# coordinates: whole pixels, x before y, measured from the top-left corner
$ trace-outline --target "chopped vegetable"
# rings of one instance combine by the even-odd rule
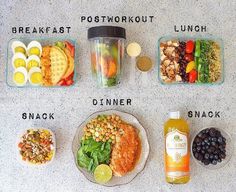
[[[44,164],[52,160],[52,158],[55,152],[53,140],[51,132],[47,130],[43,129],[30,129],[21,137],[21,141],[18,145],[19,150],[23,160],[33,164]]]

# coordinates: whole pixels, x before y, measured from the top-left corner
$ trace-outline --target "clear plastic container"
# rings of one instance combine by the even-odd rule
[[[76,41],[70,39],[64,38],[12,38],[8,43],[7,57],[6,76],[6,81],[8,86],[13,87],[20,87],[18,88],[27,87],[64,87],[73,86],[76,80],[76,67],[75,62],[77,59],[76,51],[77,47]],[[57,47],[52,53],[49,58],[50,62],[52,62],[52,57],[54,57],[54,71],[51,76],[51,79],[53,76],[54,80],[53,83],[45,84],[42,82],[45,82],[46,70],[43,71],[44,66],[42,66],[42,57],[43,51],[45,46]],[[13,80],[15,72],[19,72],[22,78],[24,76],[25,80],[22,84],[18,84]],[[38,73],[39,77],[44,79],[41,83],[37,84],[32,81],[33,75]],[[20,62],[16,67],[13,59],[18,59],[18,58],[22,59],[26,62],[19,66]],[[39,53],[29,53],[31,47],[39,47]],[[38,65],[33,64],[29,65],[31,59],[38,61]],[[37,80],[36,74],[35,76],[36,80]],[[39,74],[41,72],[41,77]],[[32,45],[32,41],[34,42]]]
[[[203,37],[199,36],[190,37],[192,36],[163,36],[158,41],[158,59],[157,57],[158,65],[158,76],[159,80],[162,84],[169,85],[177,84],[204,85],[210,85],[219,84],[223,83],[224,79],[224,48],[222,39],[209,36]],[[197,49],[196,48],[196,40],[202,40],[211,41],[215,43],[219,48],[216,55],[218,55],[219,62],[217,64],[218,69],[216,73],[211,73],[211,69],[216,67],[206,67],[209,72],[199,73],[202,68],[197,66],[203,66],[196,63],[199,63],[199,59],[201,56],[196,57],[195,53]],[[166,54],[164,54],[163,47],[167,44],[174,47],[178,47],[177,45],[173,45],[173,42],[186,42],[190,40],[194,41],[194,48],[192,53],[182,53],[184,59],[181,58],[181,54],[178,53],[170,54],[170,58],[166,57]],[[194,61],[195,65],[192,70],[196,70],[191,72],[186,73],[187,65],[192,61]],[[203,81],[199,80],[200,74],[204,74],[207,80]],[[177,64],[171,62],[170,64],[168,60],[177,61]],[[187,63],[185,64],[181,64],[180,61],[183,60]],[[192,59],[188,57],[187,60],[185,60],[187,55],[193,58]],[[180,59],[179,61],[175,59],[180,56]],[[217,78],[216,79],[215,74],[217,74]],[[215,78],[214,81],[210,79]],[[167,61],[164,63],[165,59]],[[198,62],[195,60],[198,59]],[[182,75],[185,74],[185,78],[184,75]],[[208,74],[208,78],[207,75],[205,75]]]
[[[88,38],[90,42],[91,65],[92,73],[97,82],[100,87],[110,87],[115,86],[119,83],[121,70],[121,67],[123,63],[124,55],[124,45],[126,36],[124,28],[111,26],[100,26],[96,27],[89,28],[88,33]]]

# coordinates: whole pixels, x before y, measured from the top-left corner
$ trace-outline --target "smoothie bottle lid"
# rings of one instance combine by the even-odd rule
[[[169,118],[172,119],[180,119],[180,111],[173,111],[169,113]]]

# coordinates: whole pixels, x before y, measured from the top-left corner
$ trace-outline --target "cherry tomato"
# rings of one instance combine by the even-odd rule
[[[65,80],[63,79],[59,81],[57,85],[62,86],[66,86],[67,85]]]
[[[74,70],[65,80],[67,81],[73,79],[74,75]]]
[[[76,56],[75,55],[75,48],[73,44],[67,41],[65,41],[65,45],[68,50],[69,50],[72,57]]]
[[[194,58],[192,54],[185,54],[184,59],[189,62],[194,60]]]
[[[75,82],[71,79],[66,81],[66,85],[69,86],[73,84]]]
[[[197,78],[197,71],[196,70],[192,70],[191,72],[190,70],[189,77],[189,83],[195,83],[195,82]]]
[[[194,42],[191,40],[190,40],[186,42],[186,53],[192,53],[194,49]]]

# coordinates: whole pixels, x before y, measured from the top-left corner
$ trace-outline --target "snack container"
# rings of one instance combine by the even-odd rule
[[[97,27],[93,27],[88,29],[88,38],[90,42],[91,65],[92,73],[97,82],[100,87],[109,87],[116,86],[119,82],[121,70],[121,67],[123,63],[124,57],[124,45],[126,37],[125,29],[120,27],[110,26],[99,26]]]
[[[218,169],[224,167],[230,160],[234,151],[234,143],[232,139],[232,138],[228,132],[221,128],[217,128],[216,126],[208,126],[210,127],[206,127],[196,132],[193,137],[191,143],[191,151],[192,157],[196,163],[207,169],[212,170]],[[201,131],[212,127],[213,127],[217,130],[221,132],[222,136],[226,139],[226,157],[222,162],[218,163],[215,165],[210,164],[208,165],[203,165],[205,164],[195,158],[193,152],[192,147],[193,149],[193,143],[195,138]]]
[[[74,85],[76,81],[76,67],[77,55],[76,53],[77,49],[77,45],[76,41],[71,39],[65,38],[35,38],[14,38],[10,40],[9,39],[7,53],[6,78],[6,82],[9,87],[28,88],[35,88],[44,87],[48,88],[61,87],[69,87]],[[16,83],[15,75],[18,71],[18,78],[24,78],[24,82],[20,83]],[[18,58],[18,64],[14,65],[14,61]],[[38,64],[29,63],[32,60],[36,61]],[[46,48],[50,48],[47,56]],[[34,49],[38,47],[38,52]],[[24,64],[21,63],[22,60]],[[48,79],[50,79],[50,84]]]
[[[33,127],[35,128],[30,128],[21,130],[18,134],[17,140],[16,143],[16,153],[18,162],[19,162],[24,166],[41,167],[47,166],[52,163],[55,157],[56,151],[56,140],[55,135],[50,129],[44,128],[37,128]],[[34,164],[27,161],[22,160],[22,156],[21,156],[18,145],[21,141],[21,137],[30,129],[37,130],[45,130],[49,131],[52,136],[53,146],[53,148],[54,152],[51,160],[43,164]]]
[[[157,47],[158,51],[157,57],[158,75],[159,80],[162,84],[169,85],[183,84],[198,85],[210,85],[219,84],[223,83],[224,79],[224,48],[222,39],[209,36],[204,37],[200,36],[164,36],[159,39]],[[192,41],[194,46],[192,52],[187,52],[187,41]],[[211,49],[205,49],[208,50],[214,50],[212,51],[204,51],[204,41],[211,45]],[[203,64],[205,58],[203,53],[207,54],[208,61]],[[188,64],[192,61],[194,62],[194,65]]]

